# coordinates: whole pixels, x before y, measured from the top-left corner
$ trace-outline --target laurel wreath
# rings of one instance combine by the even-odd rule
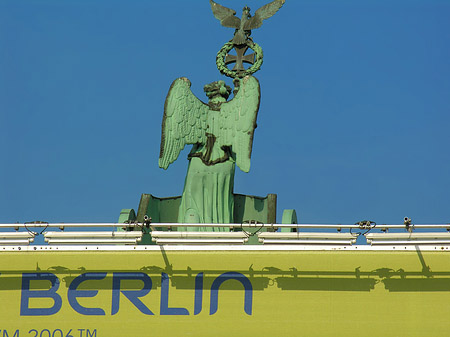
[[[225,58],[229,51],[231,51],[234,47],[234,43],[230,41],[224,44],[224,45],[217,54],[216,59],[216,64],[219,71],[226,76],[233,78],[241,77],[241,78],[254,73],[259,70],[263,62],[263,53],[262,49],[258,44],[251,41],[247,39],[246,45],[255,52],[255,61],[253,65],[241,73],[239,75],[237,71],[229,70],[225,63]]]

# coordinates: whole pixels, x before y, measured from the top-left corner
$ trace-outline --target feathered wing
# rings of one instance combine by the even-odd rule
[[[191,83],[188,79],[183,77],[175,80],[170,87],[165,103],[162,125],[161,142],[159,161],[159,166],[165,169],[177,159],[181,150],[188,144],[205,143],[206,139],[205,133],[207,122],[207,116],[209,107],[195,96],[190,89]]]
[[[222,26],[239,29],[240,25],[240,19],[234,15],[237,13],[233,10],[225,7],[211,0],[210,0],[210,4],[213,12],[213,15],[221,22]]]
[[[236,163],[242,171],[247,172],[250,170],[250,162],[252,150],[254,131],[256,127],[256,122],[260,101],[260,88],[258,80],[254,77],[250,76],[246,76],[241,80],[239,90],[235,97],[232,100],[221,105],[220,114],[221,125],[218,140],[220,146],[231,146],[231,150],[236,156]]]
[[[274,15],[283,5],[285,2],[285,0],[275,0],[258,9],[255,13],[254,16],[247,21],[244,26],[244,30],[252,30],[261,27],[263,20],[267,19]]]

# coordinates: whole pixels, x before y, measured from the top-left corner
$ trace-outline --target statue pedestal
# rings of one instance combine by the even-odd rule
[[[255,232],[255,226],[246,226],[245,224],[250,222],[254,223],[275,224],[276,220],[277,194],[269,194],[265,197],[261,197],[241,194],[233,194],[234,198],[234,206],[233,219],[232,223],[239,224],[243,224],[242,229],[250,233]],[[135,222],[144,223],[144,216],[151,217],[153,223],[177,223],[179,210],[182,200],[181,196],[161,198],[156,197],[150,194],[142,194],[137,214],[137,216],[133,209],[123,209],[118,222]],[[259,244],[256,236],[250,236],[247,244]],[[154,244],[151,239],[144,236],[141,244]],[[150,233],[149,228],[144,228],[145,233]],[[182,229],[176,227],[171,229],[175,231]],[[156,227],[157,230],[168,230],[160,228]],[[210,227],[212,230],[216,227]]]

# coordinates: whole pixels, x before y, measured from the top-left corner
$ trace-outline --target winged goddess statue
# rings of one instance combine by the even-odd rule
[[[260,100],[260,88],[258,80],[250,75],[240,79],[235,79],[234,99],[227,101],[232,89],[222,81],[214,82],[205,86],[204,90],[209,99],[209,103],[204,103],[195,96],[190,89],[191,83],[188,79],[183,77],[175,80],[170,87],[165,103],[163,119],[159,166],[165,169],[177,159],[182,149],[189,144],[194,145],[188,156],[189,164],[177,221],[183,223],[233,223],[234,200],[233,195],[235,164],[244,172],[249,172],[254,131],[256,127],[256,121]]]
[[[232,41],[235,45],[244,45],[251,33],[251,30],[256,29],[262,26],[264,20],[269,18],[275,14],[284,4],[286,0],[275,0],[263,6],[256,11],[253,17],[250,14],[250,7],[244,7],[241,19],[235,16],[236,12],[233,10],[220,5],[212,0],[210,0],[212,10],[215,17],[221,22],[222,26],[228,27],[236,29]]]

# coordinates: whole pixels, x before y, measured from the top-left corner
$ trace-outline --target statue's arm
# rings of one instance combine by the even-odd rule
[[[190,89],[191,83],[187,78],[178,78],[172,83],[165,101],[164,112],[162,124],[161,141],[159,161],[159,166],[165,169],[178,158],[179,154],[186,144],[204,143],[205,139],[206,121],[209,108],[192,93]]]

